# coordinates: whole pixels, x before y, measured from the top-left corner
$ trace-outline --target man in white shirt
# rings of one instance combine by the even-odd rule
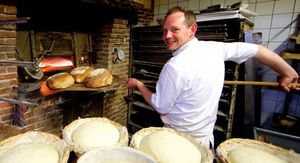
[[[141,93],[147,103],[153,107],[159,114],[165,126],[190,135],[200,142],[208,147],[210,143],[214,144],[213,131],[214,125],[216,121],[219,99],[221,95],[224,82],[225,67],[224,62],[229,60],[241,63],[253,57],[263,64],[267,65],[280,74],[279,84],[284,90],[297,89],[292,83],[298,82],[298,73],[278,55],[266,48],[260,45],[245,43],[228,43],[208,41],[199,41],[195,36],[197,28],[196,19],[192,11],[188,11],[178,7],[174,7],[168,11],[163,23],[163,39],[171,52],[173,57],[164,65],[158,80],[155,94],[151,91],[139,80],[131,78],[127,81],[127,87],[133,89],[138,89]]]

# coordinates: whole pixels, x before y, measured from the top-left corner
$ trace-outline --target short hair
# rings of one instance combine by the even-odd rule
[[[167,12],[165,17],[164,20],[170,15],[176,12],[180,12],[184,13],[185,19],[186,24],[190,27],[192,24],[196,23],[196,17],[193,11],[189,10],[185,10],[184,8],[177,6],[175,6],[168,10],[168,12]]]

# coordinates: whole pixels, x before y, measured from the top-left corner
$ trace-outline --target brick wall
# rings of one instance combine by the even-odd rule
[[[96,53],[97,59],[98,67],[108,68],[112,73],[113,75],[117,75],[124,79],[124,84],[122,84],[118,90],[106,94],[104,104],[104,116],[121,124],[126,126],[127,120],[127,116],[128,106],[123,98],[128,95],[128,90],[125,84],[125,82],[128,78],[129,72],[129,63],[130,33],[130,29],[128,26],[128,20],[116,19],[110,24],[101,27],[98,32],[93,35],[94,43],[93,48],[98,52]],[[138,25],[146,25],[153,21],[153,9],[144,8],[144,5],[137,3],[132,4],[138,15]],[[117,48],[124,50],[125,54],[125,59],[121,61],[118,61],[115,63],[112,62],[116,54],[114,50]]]
[[[128,95],[128,90],[125,84],[125,82],[129,74],[129,58],[130,36],[130,28],[127,20],[115,19],[111,23],[101,27],[98,31],[93,34],[93,49],[96,53],[97,59],[97,63],[96,67],[100,67],[109,69],[113,75],[117,75],[125,80],[116,91],[108,92],[105,97],[104,106],[104,116],[125,126],[127,122],[127,113],[128,107],[123,97]],[[58,99],[48,97],[38,102],[41,106],[35,107],[22,105],[22,106],[0,101],[0,122],[8,124],[12,124],[14,119],[15,125],[21,126],[23,131],[26,130],[36,130],[48,132],[58,135],[60,135],[63,127],[63,109],[56,105],[54,101]],[[7,25],[0,25],[0,60],[16,60],[16,54],[15,50],[16,46],[16,24],[11,24]],[[17,98],[17,93],[12,88],[18,86],[18,81],[17,66],[0,66],[0,97]],[[138,23],[144,25],[153,20],[153,13],[152,9],[147,9],[143,10],[143,6],[138,5],[134,8],[138,11],[139,16]],[[3,5],[0,4],[0,20],[11,18],[16,18],[17,9],[13,6]],[[116,56],[115,51],[116,47],[125,51],[125,59],[121,61],[117,61],[113,64],[113,60]],[[16,114],[13,115],[14,109]]]
[[[125,125],[127,121],[127,109],[128,111],[127,105],[123,97],[128,95],[128,90],[125,84],[126,79],[128,78],[129,68],[129,52],[130,30],[128,26],[128,20],[115,19],[111,24],[106,25],[100,28],[97,34],[93,34],[94,43],[93,48],[95,49],[97,58],[97,67],[107,68],[111,71],[113,75],[116,75],[123,79],[124,79],[124,84],[121,84],[118,90],[110,92],[105,96],[104,107],[104,116],[121,124]],[[121,61],[112,62],[116,56],[115,49],[120,49],[124,50],[125,54],[125,59]]]
[[[29,130],[33,130],[46,131],[60,136],[63,125],[63,118],[62,109],[57,106],[52,99],[46,99],[42,101],[38,107],[32,107],[24,105],[17,105],[0,100],[0,120],[1,124],[5,124],[21,126],[17,129],[21,132]],[[0,24],[0,60],[5,61],[16,60],[16,42],[17,34],[16,30],[17,24]],[[17,66],[12,65],[10,66],[0,66],[0,96],[5,98],[18,99],[17,91],[12,88],[18,87],[18,70]],[[0,4],[0,20],[7,20],[16,19],[17,12],[17,8],[14,6]]]
[[[15,56],[16,52],[15,50],[16,46],[16,25],[14,24],[0,24],[0,60],[4,61],[9,60],[16,60]],[[17,67],[15,66],[0,66],[0,95],[1,97],[10,98],[16,98],[16,94],[14,90],[13,91],[13,87],[17,87],[18,83],[17,77]],[[10,124],[12,124],[12,119],[14,104],[8,103],[9,102],[0,101],[0,119],[1,123]],[[0,20],[4,20],[17,18],[16,17],[17,10],[15,6],[2,5],[0,4]]]
[[[138,3],[133,3],[132,5],[135,10],[137,11],[138,17],[138,25],[147,25],[153,22],[154,16],[154,12],[152,8],[144,8],[146,7],[142,4]]]
[[[63,128],[63,108],[59,107],[61,106],[56,104],[57,97],[53,97],[40,102],[38,107],[34,107],[23,105],[18,105],[16,106],[15,119],[15,125],[22,127],[22,130],[26,131],[35,130],[42,131],[55,134],[56,135],[61,136],[61,132]]]

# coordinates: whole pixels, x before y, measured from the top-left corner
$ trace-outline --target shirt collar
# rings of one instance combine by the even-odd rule
[[[194,44],[192,43],[197,41],[197,38],[196,37],[194,38],[193,39],[189,41],[181,47],[175,51],[171,53],[173,54],[172,55],[173,57],[176,56],[186,49],[192,44]]]

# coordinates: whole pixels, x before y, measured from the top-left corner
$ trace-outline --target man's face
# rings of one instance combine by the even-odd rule
[[[172,52],[176,50],[189,41],[194,37],[194,33],[191,28],[190,26],[189,28],[185,22],[185,18],[184,13],[180,12],[176,12],[172,14],[165,18],[163,26],[163,39],[167,46],[168,50],[169,50]]]

